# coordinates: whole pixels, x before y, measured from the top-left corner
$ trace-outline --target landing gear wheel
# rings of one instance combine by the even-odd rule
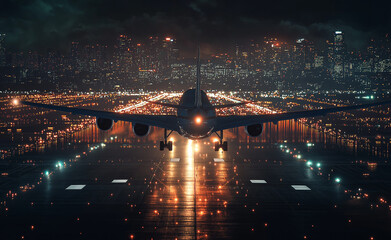
[[[224,141],[222,145],[222,147],[223,151],[227,151],[228,150],[228,146],[227,141]]]
[[[172,151],[172,141],[167,141],[169,136],[170,136],[173,131],[172,130],[168,133],[167,134],[167,129],[164,129],[164,141],[160,141],[160,145],[159,147],[160,151],[162,151],[166,148],[170,151]]]
[[[220,146],[219,142],[215,142],[214,145],[214,149],[215,151],[219,151]]]
[[[160,151],[163,151],[165,147],[165,143],[162,141],[160,141]]]
[[[228,145],[227,141],[224,141],[223,143],[223,130],[222,132],[221,130],[219,135],[216,131],[215,133],[220,139],[220,141],[219,142],[215,142],[214,145],[214,149],[215,151],[219,151],[220,147],[223,151],[227,151],[228,149]]]

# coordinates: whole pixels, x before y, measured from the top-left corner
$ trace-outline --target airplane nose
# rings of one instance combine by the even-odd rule
[[[201,124],[203,119],[202,118],[201,116],[196,116],[195,118],[195,122],[198,126],[199,125]]]

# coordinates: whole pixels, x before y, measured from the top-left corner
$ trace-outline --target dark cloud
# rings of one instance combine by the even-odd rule
[[[9,47],[13,49],[29,49],[40,50],[48,48],[61,49],[68,45],[70,41],[90,41],[113,42],[119,33],[126,33],[136,37],[159,34],[173,34],[181,41],[188,45],[193,44],[198,41],[216,47],[242,40],[267,35],[281,36],[288,39],[293,39],[301,36],[316,39],[323,39],[329,37],[336,29],[345,31],[346,38],[350,47],[360,48],[368,37],[388,31],[391,25],[391,17],[388,13],[391,6],[391,2],[365,1],[315,1],[311,0],[281,1],[264,1],[202,0],[191,1],[185,0],[172,0],[168,1],[156,0],[133,1],[125,0],[113,0],[109,1],[97,0],[3,0],[0,9],[0,32],[7,32],[7,42]]]

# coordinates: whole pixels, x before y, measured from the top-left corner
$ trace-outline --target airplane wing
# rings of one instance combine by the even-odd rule
[[[370,107],[383,105],[390,104],[391,100],[385,101],[366,104],[356,105],[351,106],[337,107],[322,109],[304,111],[300,111],[283,113],[273,114],[257,115],[235,116],[226,116],[216,117],[216,123],[214,131],[218,131],[226,129],[238,127],[271,122],[275,122],[292,119],[306,118],[318,116],[323,116],[329,113],[359,109],[369,108]]]
[[[54,110],[66,112],[73,114],[91,116],[99,118],[104,118],[111,119],[115,121],[125,121],[129,122],[142,124],[164,128],[178,132],[179,128],[177,122],[177,117],[173,115],[153,115],[131,114],[125,114],[121,113],[104,111],[84,109],[80,108],[74,108],[62,106],[59,106],[48,104],[37,103],[25,101],[21,101],[21,103],[26,105]]]

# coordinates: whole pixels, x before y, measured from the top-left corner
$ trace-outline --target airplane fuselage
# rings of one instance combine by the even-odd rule
[[[202,105],[197,107],[195,101],[196,89],[190,89],[183,93],[181,98],[180,103],[181,108],[178,108],[177,113],[179,129],[180,129],[180,134],[187,138],[194,139],[200,139],[205,138],[211,135],[215,126],[215,122],[216,112],[209,100],[205,92],[201,90],[201,99]]]

